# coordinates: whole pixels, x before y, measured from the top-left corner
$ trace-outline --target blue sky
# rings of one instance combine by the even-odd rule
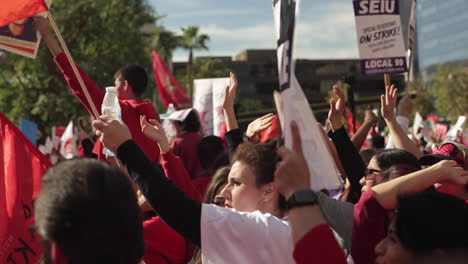
[[[201,32],[209,35],[211,39],[208,44],[210,51],[196,51],[195,56],[234,56],[244,49],[260,49],[275,48],[274,25],[272,11],[272,0],[237,0],[233,1],[219,0],[148,0],[157,13],[167,15],[160,23],[172,31],[180,32],[180,28],[190,25],[196,25],[200,27]],[[324,59],[329,58],[358,58],[354,17],[351,0],[335,0],[329,1],[307,0],[300,0],[300,14],[296,21],[295,54],[296,58]],[[179,49],[174,54],[174,61],[186,61],[188,55],[186,51]]]

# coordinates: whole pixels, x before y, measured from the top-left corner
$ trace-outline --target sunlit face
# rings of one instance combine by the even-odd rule
[[[121,76],[117,76],[119,77],[115,78],[114,83],[116,89],[117,95],[119,99],[124,99],[126,98],[122,98],[124,94],[124,84],[125,82],[123,81]]]
[[[416,257],[414,253],[404,247],[401,243],[396,233],[394,219],[390,225],[388,231],[387,236],[377,244],[375,248],[376,257],[376,264],[401,264],[412,263]]]
[[[228,178],[228,183],[221,192],[221,194],[225,199],[224,206],[236,209],[238,211],[252,212],[260,209],[259,206],[262,200],[262,190],[256,186],[256,176],[250,166],[242,162],[236,161],[232,166]]]
[[[364,186],[362,187],[361,192],[365,192],[368,190],[373,186],[377,185],[384,182],[385,180],[383,176],[383,173],[381,169],[378,164],[377,160],[374,156],[370,161],[367,168],[366,173],[366,175],[360,179],[360,184]]]

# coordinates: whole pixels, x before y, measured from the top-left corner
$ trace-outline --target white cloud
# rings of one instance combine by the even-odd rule
[[[295,49],[296,58],[320,59],[331,58],[357,58],[358,54],[354,16],[351,2],[331,3],[327,2],[326,4],[316,5],[310,8],[301,10],[296,24]],[[209,44],[210,50],[205,52],[196,52],[196,56],[233,56],[245,49],[272,49],[276,47],[276,42],[274,30],[273,20],[272,18],[267,21],[258,23],[250,26],[239,27],[231,29],[219,23],[200,24],[200,32],[210,36],[210,40]],[[193,13],[213,14],[216,12],[225,12],[227,16],[230,13],[241,12],[241,10],[206,10]],[[186,52],[179,50],[174,55],[174,61],[186,61],[187,57]]]
[[[259,13],[255,10],[248,10],[244,9],[240,10],[218,9],[213,9],[211,10],[197,10],[185,12],[180,12],[173,14],[169,15],[173,18],[177,17],[198,16],[215,16],[244,15],[253,15],[257,13]]]

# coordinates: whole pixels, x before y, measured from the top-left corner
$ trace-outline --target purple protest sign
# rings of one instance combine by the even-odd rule
[[[394,57],[390,58],[367,59],[361,60],[361,71],[369,75],[378,74],[384,74],[386,73],[391,74],[402,73],[406,72],[407,67],[406,62],[406,57]]]

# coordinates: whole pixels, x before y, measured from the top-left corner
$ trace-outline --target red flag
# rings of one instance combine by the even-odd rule
[[[40,241],[37,236],[33,236],[28,229],[33,223],[34,218],[33,207],[34,201],[38,195],[42,176],[51,165],[47,157],[42,154],[26,137],[18,128],[0,112],[0,225],[0,263],[37,263],[41,257],[42,253]]]
[[[153,57],[153,67],[156,83],[158,87],[162,100],[166,108],[171,102],[178,109],[182,109],[190,107],[191,103],[190,99],[181,87],[176,79],[170,71],[157,52],[154,50],[152,51]]]
[[[7,0],[2,2],[0,10],[0,27],[2,27],[18,20],[30,17],[37,14],[49,10],[44,0]]]

